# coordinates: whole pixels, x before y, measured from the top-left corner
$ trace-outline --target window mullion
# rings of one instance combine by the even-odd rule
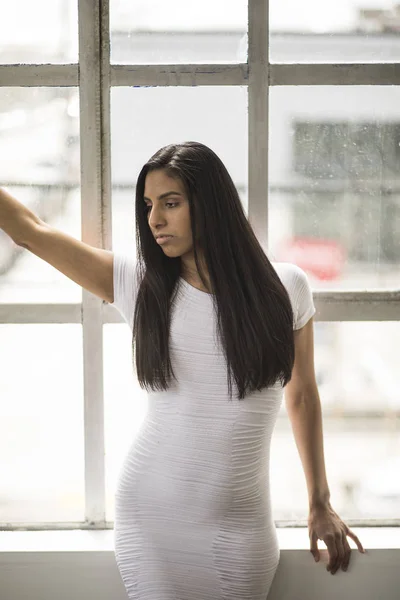
[[[111,159],[111,113],[110,100],[111,84],[110,61],[110,35],[109,0],[103,0],[100,4],[101,46],[100,67],[101,114],[102,137],[101,135],[101,161],[102,189],[101,200],[102,218],[101,227],[103,243],[102,247],[112,251],[112,200]]]
[[[215,63],[209,64],[188,64],[136,65],[137,64],[126,65],[110,65],[111,86],[130,86],[134,85],[149,86],[155,85],[160,86],[187,86],[236,85],[247,85],[248,81],[248,65],[244,63],[220,64]]]
[[[269,137],[268,133],[269,101],[269,27],[268,0],[253,0],[248,2],[248,150],[248,218],[258,240],[265,250],[267,250],[268,236],[268,154]]]
[[[329,291],[314,291],[313,295],[317,312],[314,321],[353,321],[357,322],[372,321],[398,321],[400,313],[400,291],[382,291],[373,292]],[[0,304],[0,324],[57,323],[81,323],[81,312],[80,305],[72,304],[16,304]],[[104,302],[102,310],[102,323],[124,323],[123,317],[113,308]]]
[[[324,291],[314,291],[313,296],[317,312],[315,320],[322,321],[398,321],[400,313],[400,290],[389,290],[365,292],[366,291]]]
[[[147,65],[127,64],[114,64],[109,67],[112,86],[130,86],[134,85],[149,86],[155,85],[163,86],[226,85],[248,85],[249,77],[249,65],[241,63],[217,64],[182,63],[178,64]],[[313,85],[317,86],[328,85],[332,86],[387,85],[400,85],[400,69],[398,63],[368,63],[284,64],[266,64],[265,68],[268,72],[269,86]],[[0,87],[35,86],[78,86],[79,73],[77,64],[5,64],[0,66]],[[103,36],[101,45],[108,43]],[[102,4],[103,14],[105,9]]]
[[[79,37],[80,111],[81,184],[81,213],[82,241],[100,248],[103,242],[102,221],[102,116],[100,3],[96,0],[78,0]],[[84,396],[85,494],[85,520],[91,525],[104,526],[105,520],[104,404],[103,383],[103,335],[102,300],[83,289],[82,296],[83,358]]]
[[[307,86],[313,85],[318,86],[327,85],[332,86],[347,85],[351,86],[368,85],[400,85],[400,67],[398,63],[338,63],[316,64],[272,64],[270,67],[270,86],[296,85]]]
[[[79,73],[77,64],[8,64],[4,65],[0,65],[0,87],[48,87],[52,86],[61,87],[66,87],[77,86],[79,82]]]

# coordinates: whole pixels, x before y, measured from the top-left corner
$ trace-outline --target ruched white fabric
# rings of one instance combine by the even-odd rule
[[[229,399],[226,361],[217,336],[216,321],[211,295],[199,290],[180,278],[178,295],[171,309],[170,352],[176,379],[167,391],[149,393],[147,413],[122,465],[117,486],[114,535],[116,560],[129,600],[266,600],[279,562],[280,554],[271,508],[269,481],[269,457],[271,437],[283,396],[281,384],[249,395],[243,400]],[[306,274],[297,266],[287,263],[272,263],[288,292],[294,311],[294,329],[302,328],[315,312],[311,290]],[[132,329],[135,301],[138,287],[133,258],[114,253],[114,305]]]

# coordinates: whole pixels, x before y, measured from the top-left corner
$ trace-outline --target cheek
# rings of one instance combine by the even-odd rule
[[[181,230],[185,232],[186,236],[187,235],[191,234],[191,226],[190,215],[184,214],[180,215],[177,215],[177,225],[179,222],[179,226]]]

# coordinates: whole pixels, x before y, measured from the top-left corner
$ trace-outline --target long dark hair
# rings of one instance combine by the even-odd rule
[[[279,380],[283,387],[290,381],[294,360],[293,312],[288,293],[259,243],[245,214],[236,187],[221,159],[209,147],[197,142],[190,141],[180,144],[172,144],[159,149],[143,167],[138,177],[136,189],[136,242],[138,263],[139,285],[134,315],[132,346],[136,353],[136,372],[141,388],[167,390],[171,376],[176,380],[171,364],[169,350],[170,309],[181,273],[181,257],[168,257],[155,241],[149,226],[146,207],[143,200],[146,174],[152,170],[163,169],[168,176],[181,179],[189,202],[195,261],[201,279],[206,286],[197,252],[201,248],[208,271],[213,294],[213,303],[217,316],[218,330],[227,363],[229,395],[232,400],[231,372],[233,372],[240,399],[250,392],[274,385]]]

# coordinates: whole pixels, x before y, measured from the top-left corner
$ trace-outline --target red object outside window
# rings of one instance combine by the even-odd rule
[[[279,260],[283,262],[290,262],[295,264],[318,279],[323,280],[334,280],[341,276],[346,260],[346,254],[345,250],[339,242],[327,240],[299,237],[293,237],[283,245],[279,254]]]

